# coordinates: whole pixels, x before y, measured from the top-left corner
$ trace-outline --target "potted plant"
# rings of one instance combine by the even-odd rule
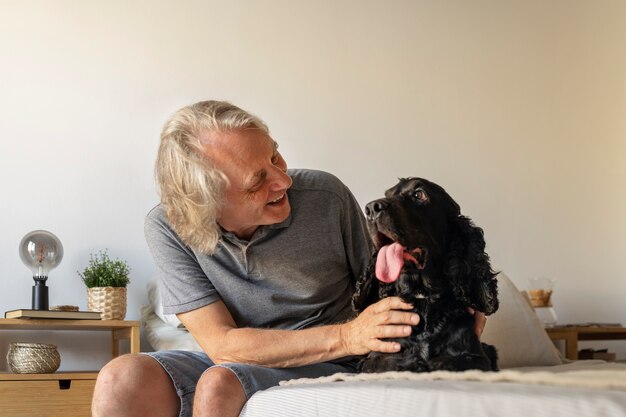
[[[93,311],[100,311],[102,320],[123,320],[126,314],[127,296],[126,286],[130,283],[129,274],[130,269],[125,261],[117,259],[113,260],[109,258],[106,250],[95,255],[91,253],[89,264],[83,271],[78,273],[87,288],[88,294],[88,310]]]

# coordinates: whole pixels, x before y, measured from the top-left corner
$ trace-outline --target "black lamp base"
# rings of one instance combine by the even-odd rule
[[[45,282],[40,281],[36,281],[36,285],[32,286],[32,310],[48,310],[49,308],[48,299],[49,301],[48,292],[48,288],[45,284]]]

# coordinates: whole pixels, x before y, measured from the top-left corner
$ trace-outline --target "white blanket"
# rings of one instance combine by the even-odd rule
[[[626,391],[626,364],[597,361],[579,361],[569,364],[550,367],[509,369],[498,372],[485,372],[472,370],[463,372],[438,371],[427,373],[397,372],[388,372],[376,374],[361,374],[339,373],[330,376],[312,379],[305,378],[280,382],[285,386],[307,384],[316,384],[340,381],[372,381],[395,380],[421,381],[432,380],[469,381],[498,382],[514,382],[528,384],[553,385],[568,387],[617,390]]]

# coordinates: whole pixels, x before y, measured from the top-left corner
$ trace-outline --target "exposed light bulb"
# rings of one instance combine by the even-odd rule
[[[63,247],[59,239],[53,233],[43,230],[37,230],[27,234],[21,241],[19,247],[19,254],[22,261],[32,272],[35,283],[32,294],[32,310],[48,310],[48,288],[45,283],[48,278],[49,272],[57,266],[61,261],[63,257]]]

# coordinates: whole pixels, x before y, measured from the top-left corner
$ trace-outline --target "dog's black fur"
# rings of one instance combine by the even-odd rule
[[[492,271],[488,256],[485,252],[485,243],[482,229],[475,226],[469,218],[462,215],[459,206],[441,186],[420,178],[406,178],[387,191],[384,198],[369,203],[365,209],[370,233],[376,248],[371,264],[359,281],[352,301],[354,309],[359,312],[382,298],[396,296],[413,305],[421,320],[408,338],[388,339],[400,342],[402,349],[397,353],[372,352],[361,360],[359,367],[362,372],[405,371],[424,372],[438,370],[461,371],[471,369],[498,371],[495,347],[480,342],[474,330],[475,317],[468,311],[468,306],[487,315],[494,313],[498,307],[496,273]],[[382,246],[398,242],[404,249],[404,264],[398,279],[390,283],[381,282],[375,275],[376,257]]]

